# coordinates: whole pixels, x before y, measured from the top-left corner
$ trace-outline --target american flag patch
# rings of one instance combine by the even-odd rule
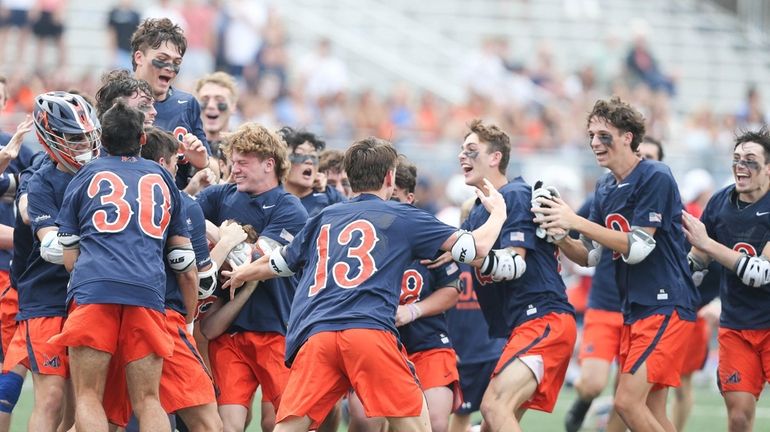
[[[524,233],[522,232],[514,232],[510,233],[510,241],[519,241],[523,242],[525,239]]]
[[[282,229],[281,234],[280,232],[280,237],[287,241],[287,242],[291,242],[294,238],[294,236],[285,229]]]
[[[650,212],[649,215],[649,222],[662,222],[662,217],[661,213],[654,212]]]
[[[447,275],[450,275],[455,272],[459,271],[459,269],[455,262],[451,262],[446,268],[445,270]]]

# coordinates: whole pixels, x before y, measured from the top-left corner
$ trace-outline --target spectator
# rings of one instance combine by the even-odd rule
[[[32,27],[32,31],[36,38],[37,42],[35,62],[35,69],[43,67],[43,51],[45,47],[44,43],[49,40],[55,44],[55,50],[57,54],[57,60],[54,64],[58,70],[65,69],[67,60],[63,35],[64,29],[64,17],[67,0],[37,0],[33,14],[35,17]]]
[[[17,39],[13,45],[15,48],[15,66],[18,67],[22,62],[23,56],[26,52],[27,42],[30,31],[30,9],[35,5],[35,0],[4,0],[0,6],[0,18],[2,22],[0,29],[0,59],[5,59],[5,53],[3,52],[7,46],[9,46],[7,37],[11,29],[16,29]]]
[[[110,35],[110,42],[112,54],[112,67],[117,68],[130,70],[132,68],[131,59],[132,54],[131,47],[131,36],[140,23],[140,15],[133,5],[133,0],[120,0],[116,6],[112,8],[108,15],[108,27]]]

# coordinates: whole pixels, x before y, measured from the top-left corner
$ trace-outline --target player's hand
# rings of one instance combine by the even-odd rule
[[[243,286],[246,281],[241,275],[243,273],[240,271],[241,267],[235,266],[231,271],[223,270],[219,273],[228,280],[222,285],[222,290],[229,290],[230,296],[230,300],[234,299],[236,290]]]
[[[27,115],[24,121],[18,124],[16,131],[8,143],[0,151],[3,157],[3,159],[12,160],[16,159],[19,153],[25,135],[31,131],[33,127],[33,120],[31,116]]]
[[[323,192],[326,190],[327,184],[327,177],[325,173],[319,172],[318,172],[314,180],[313,185],[313,189],[317,192]]]
[[[420,307],[417,303],[410,303],[405,305],[399,305],[397,309],[396,318],[396,326],[399,327],[410,323],[420,318],[422,311]]]
[[[399,305],[396,312],[395,323],[396,327],[400,327],[404,325],[409,323],[411,318],[411,313],[406,305]]]
[[[480,201],[484,206],[487,211],[491,214],[497,212],[502,214],[506,214],[506,204],[503,197],[489,180],[485,178],[483,181],[484,183],[481,188],[477,188],[475,192]]]
[[[434,269],[442,266],[452,261],[453,260],[450,252],[445,252],[437,258],[433,259],[424,259],[420,261],[421,264],[426,266],[429,269]]]
[[[223,240],[235,245],[239,244],[247,239],[247,234],[241,225],[236,222],[232,220],[226,220],[220,225],[219,230],[219,241],[223,241]]]
[[[184,137],[181,143],[182,151],[185,157],[195,168],[202,169],[208,167],[209,159],[206,149],[201,140],[191,133],[187,133]]]
[[[704,251],[710,239],[708,235],[704,224],[699,219],[685,211],[682,211],[682,227],[687,240],[693,246]]]
[[[716,327],[719,323],[721,311],[721,301],[713,301],[702,307],[698,312],[697,315],[705,320],[712,326]]]
[[[559,229],[566,231],[573,229],[577,221],[578,217],[572,209],[560,197],[555,197],[548,199],[541,197],[534,200],[541,205],[536,208],[530,208],[533,213],[537,212],[541,216],[537,216],[532,220],[546,230]]]

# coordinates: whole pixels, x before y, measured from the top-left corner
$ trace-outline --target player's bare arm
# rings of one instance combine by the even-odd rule
[[[25,225],[30,225],[30,220],[28,210],[28,195],[25,193],[19,197],[17,207],[18,214],[22,219],[22,220]]]
[[[438,289],[422,301],[410,303],[405,305],[399,305],[396,314],[396,326],[399,327],[414,321],[422,317],[427,317],[440,314],[455,306],[459,297],[459,293],[458,288],[460,287],[459,279],[447,285]]]
[[[24,121],[19,124],[15,133],[10,140],[7,145],[0,149],[0,172],[4,172],[10,163],[12,161],[16,159],[18,155],[25,135],[32,130],[33,122],[31,115],[27,115]]]
[[[704,224],[697,218],[686,212],[683,212],[683,229],[687,239],[693,247],[694,252],[702,252],[698,255],[708,266],[709,258],[714,259],[728,269],[732,270],[747,286],[758,287],[770,283],[770,262],[767,258],[770,254],[770,243],[766,244],[759,256],[753,257],[730,248],[709,237]]]
[[[625,232],[613,230],[602,226],[578,215],[560,198],[553,198],[549,200],[538,197],[537,201],[544,205],[536,210],[544,215],[533,220],[546,230],[561,229],[566,231],[574,230],[586,237],[606,247],[622,254],[627,260],[631,259],[630,255],[632,243],[630,239],[636,232],[630,234]],[[579,240],[565,238],[558,245],[569,259],[581,265],[588,265],[588,250]],[[652,227],[637,228],[651,239],[657,229]]]
[[[486,222],[471,233],[475,244],[475,259],[467,262],[472,263],[488,255],[497,239],[504,223],[507,217],[507,210],[505,201],[503,197],[488,179],[484,179],[484,184],[481,189],[476,189],[476,194],[481,203],[490,214]],[[446,251],[452,251],[460,237],[467,234],[457,232],[448,238],[442,245],[440,249]]]
[[[218,299],[211,307],[210,311],[201,322],[201,332],[207,340],[212,340],[220,336],[227,330],[238,315],[257,286],[257,282],[250,282],[245,284],[231,300],[225,303],[222,299]]]
[[[217,238],[215,247],[210,252],[211,259],[215,262],[218,268],[222,268],[228,256],[232,249],[247,239],[247,235],[242,226],[236,222],[228,220],[223,222],[217,230]]]
[[[207,167],[209,163],[209,158],[205,147],[200,140],[193,133],[189,133],[184,136],[182,143],[181,143],[185,157],[196,169],[203,169]]]

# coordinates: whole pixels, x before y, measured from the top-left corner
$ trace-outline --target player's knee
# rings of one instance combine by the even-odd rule
[[[56,414],[60,413],[63,407],[63,399],[65,395],[64,389],[58,386],[49,386],[43,393],[36,393],[36,397],[35,406],[40,405],[43,411],[47,413]]]
[[[22,388],[24,378],[12,372],[8,372],[0,374],[0,412],[11,413],[18,401]]]
[[[448,415],[444,415],[440,413],[430,413],[430,420],[431,430],[434,432],[446,432],[448,429]]]
[[[275,426],[275,420],[276,420],[274,416],[272,416],[268,418],[263,417],[261,420],[261,426],[262,432],[271,432],[274,430]]]
[[[629,414],[640,405],[640,403],[644,404],[644,401],[638,401],[626,394],[619,393],[615,395],[613,403],[614,409],[622,416],[620,417],[625,417]]]
[[[753,413],[751,409],[735,408],[728,411],[729,432],[739,432],[750,431],[751,429],[753,418]]]
[[[582,400],[593,400],[601,394],[606,385],[606,381],[596,377],[581,377],[580,381],[574,385]]]

